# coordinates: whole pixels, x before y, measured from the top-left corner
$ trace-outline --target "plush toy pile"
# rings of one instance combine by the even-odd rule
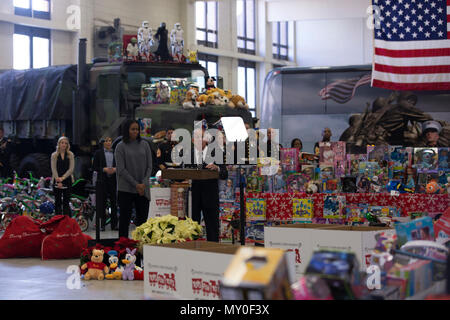
[[[137,266],[138,260],[142,260],[142,258],[137,250],[138,242],[125,238],[120,238],[115,244],[113,248],[109,247],[105,247],[98,243],[95,247],[87,248],[82,252],[80,262],[80,268],[83,280],[93,280],[143,280],[143,269]]]
[[[229,90],[223,90],[219,88],[212,88],[208,89],[205,93],[199,94],[198,89],[194,87],[192,87],[187,91],[185,99],[183,102],[183,109],[190,109],[204,107],[207,105],[212,105],[227,106],[231,108],[239,108],[248,109],[249,107],[247,103],[243,97],[239,95],[235,95]]]

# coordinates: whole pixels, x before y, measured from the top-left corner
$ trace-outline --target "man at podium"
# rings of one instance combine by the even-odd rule
[[[205,221],[207,241],[219,242],[219,192],[218,179],[209,179],[205,180],[192,180],[192,219],[200,224],[202,212]],[[191,154],[191,163],[187,164],[183,162],[183,167],[190,168],[213,170],[219,172],[219,179],[228,179],[228,174],[225,164],[217,163],[207,161],[208,155],[215,158],[214,150],[208,151],[208,140],[203,129],[198,128],[193,131]]]

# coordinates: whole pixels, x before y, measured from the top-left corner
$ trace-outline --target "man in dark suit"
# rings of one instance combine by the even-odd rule
[[[207,241],[219,242],[219,192],[218,179],[211,179],[207,180],[192,180],[192,219],[200,224],[202,212],[205,221]],[[184,164],[184,167],[189,168],[193,168],[214,170],[219,172],[219,179],[228,179],[228,173],[225,165],[223,164],[207,163],[209,152],[207,145],[207,140],[204,136],[204,130],[198,129],[194,131],[194,135],[192,139],[193,144],[191,148],[191,164]],[[215,157],[214,149],[210,156]]]
[[[114,153],[111,147],[112,145],[112,140],[110,137],[106,137],[101,148],[97,150],[94,156],[93,166],[95,171],[97,172],[96,193],[96,210],[97,214],[101,219],[101,230],[105,232],[106,213],[105,215],[106,207],[106,202],[109,197],[111,205],[111,230],[118,230],[117,225],[117,195],[116,167]]]

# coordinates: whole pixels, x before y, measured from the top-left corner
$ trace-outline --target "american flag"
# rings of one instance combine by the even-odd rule
[[[374,11],[374,44],[375,48],[372,77],[372,86],[396,90],[450,90],[450,0],[372,0]]]
[[[321,96],[322,100],[331,99],[339,103],[343,104],[351,100],[355,94],[357,88],[363,85],[371,83],[371,74],[367,74],[362,76],[349,79],[344,79],[333,82],[324,88],[319,92],[319,96]]]

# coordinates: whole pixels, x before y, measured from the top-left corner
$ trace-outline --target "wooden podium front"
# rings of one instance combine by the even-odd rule
[[[214,170],[202,169],[188,169],[168,169],[162,170],[162,179],[175,180],[202,180],[219,179],[219,172]]]

